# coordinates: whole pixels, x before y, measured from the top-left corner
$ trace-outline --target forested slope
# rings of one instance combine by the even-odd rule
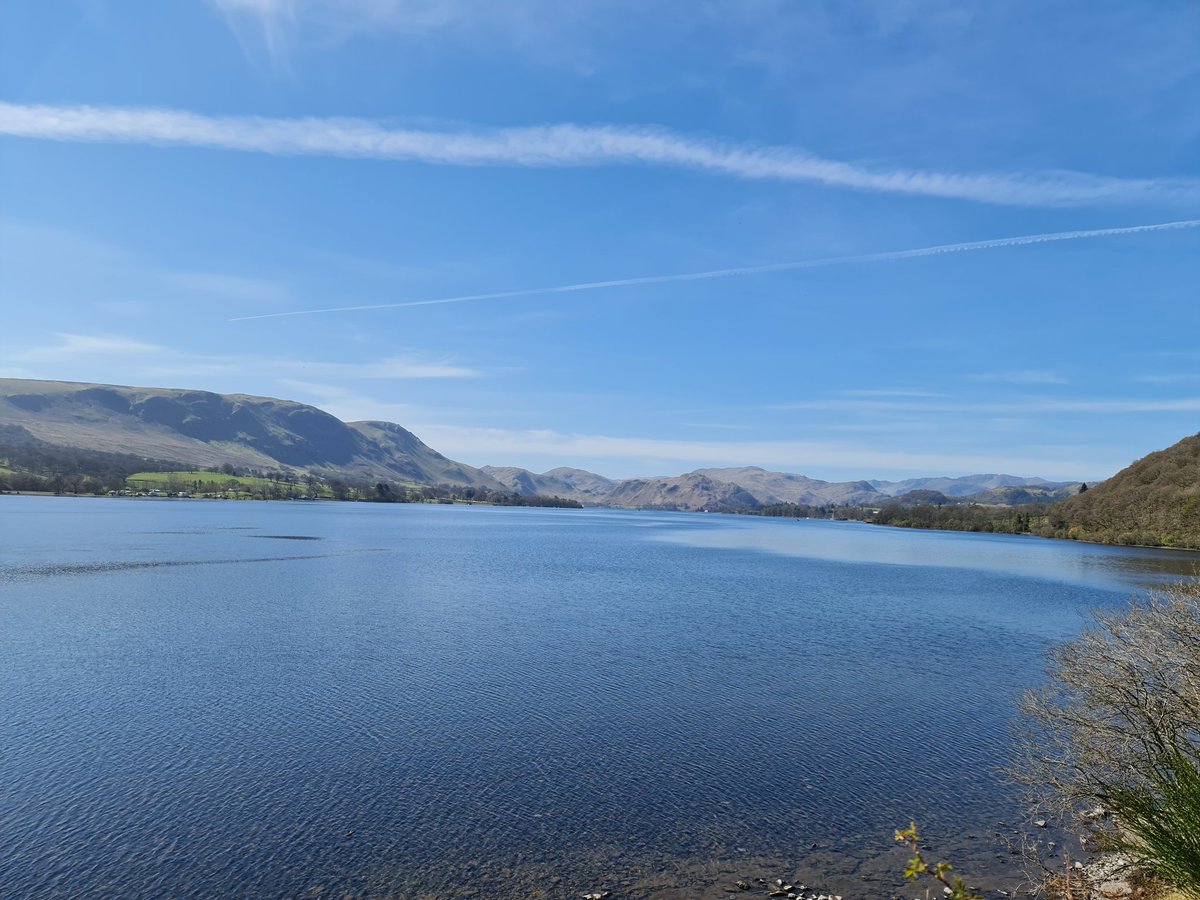
[[[1048,510],[1047,536],[1123,544],[1155,545],[1173,547],[1200,548],[1200,433],[1186,438],[1166,449],[1149,454],[1090,490],[1055,505]]]

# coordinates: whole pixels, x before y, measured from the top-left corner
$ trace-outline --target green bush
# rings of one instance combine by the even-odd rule
[[[1103,834],[1105,845],[1128,852],[1143,870],[1200,899],[1200,578],[1154,591],[1122,613],[1097,614],[1096,626],[1051,651],[1047,685],[1026,697],[1024,705],[1028,727],[1019,742],[1024,756],[1016,771],[1017,778],[1038,789],[1041,801],[1059,806],[1060,812],[1074,813]],[[1097,807],[1113,815],[1095,817]]]
[[[1200,898],[1200,772],[1195,759],[1179,749],[1171,748],[1163,753],[1155,763],[1155,773],[1148,783],[1140,788],[1120,789],[1113,793],[1110,802],[1117,826],[1117,847],[1130,854],[1146,872],[1178,888],[1190,897]]]

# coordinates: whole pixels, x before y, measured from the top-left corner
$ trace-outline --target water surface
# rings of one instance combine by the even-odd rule
[[[887,852],[892,829],[914,818],[986,882],[1011,877],[1011,862],[996,846],[997,821],[1015,823],[1024,811],[1001,777],[1015,697],[1038,677],[1046,643],[1077,632],[1088,608],[1121,605],[1138,588],[1189,572],[1196,556],[1009,537],[902,531],[855,524],[631,512],[337,504],[0,497],[0,893],[31,897],[576,896],[594,887],[625,896],[706,896],[729,884],[730,873],[807,873],[854,896],[891,896],[897,870]]]

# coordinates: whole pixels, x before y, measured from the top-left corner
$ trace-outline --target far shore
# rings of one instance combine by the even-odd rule
[[[9,491],[0,491],[0,496],[61,497],[88,499],[169,501],[304,502],[330,502],[372,503],[377,501],[346,498],[342,500],[330,497],[286,497],[282,498],[215,496],[187,496],[135,494],[119,495],[84,493],[65,493],[45,491]],[[990,532],[948,529],[917,528],[873,522],[861,519],[808,519],[804,520],[823,521],[843,521],[903,531],[954,534],[1002,535],[1011,537],[1118,548],[1159,550],[1188,554],[1200,554],[1200,548],[1194,548],[1159,545],[1115,543],[1073,538],[1064,538],[1027,533]],[[503,507],[508,505],[478,500],[453,499],[449,500],[427,500],[410,503],[384,504],[389,505],[441,505]],[[682,510],[672,509],[587,506],[583,509],[606,509],[663,513],[683,512],[738,516],[746,514],[735,512],[712,512],[708,510]],[[799,520],[788,517],[773,517],[783,520]],[[548,508],[531,506],[509,508]]]

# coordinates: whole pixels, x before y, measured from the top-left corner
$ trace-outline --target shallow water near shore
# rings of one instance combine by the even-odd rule
[[[719,897],[735,877],[792,877],[854,897],[892,896],[903,866],[891,832],[916,818],[936,849],[980,885],[1012,885],[1021,875],[996,833],[1010,836],[1025,811],[1001,777],[1016,696],[1038,679],[1045,646],[1082,628],[1088,608],[1121,605],[1139,588],[1193,572],[1197,554],[1099,547],[1012,537],[900,531],[856,524],[707,515],[434,506],[0,497],[0,886],[25,897],[575,896],[597,889],[628,897]]]

